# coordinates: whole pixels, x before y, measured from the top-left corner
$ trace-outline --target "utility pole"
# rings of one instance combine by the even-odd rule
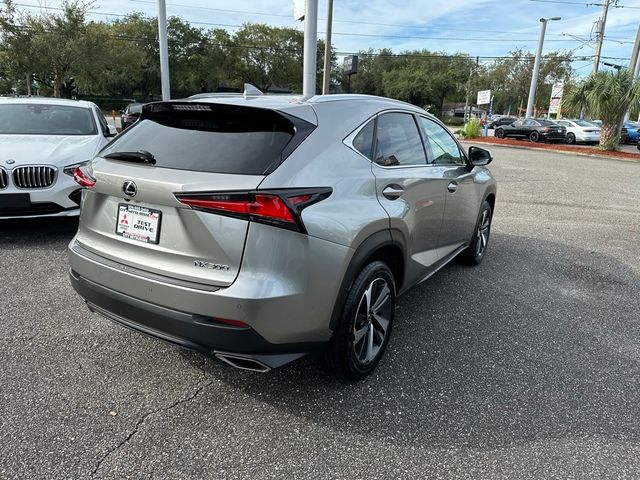
[[[315,95],[316,89],[316,65],[317,43],[317,20],[318,0],[306,0],[304,23],[304,47],[303,70],[303,98],[308,99]]]
[[[466,88],[466,98],[463,119],[465,123],[470,119],[470,115],[468,115],[469,106],[470,84],[474,69],[475,67],[471,66]],[[475,68],[477,71],[479,64],[479,56],[476,56],[476,63]],[[454,112],[455,114],[455,107]]]
[[[540,18],[541,25],[537,50],[535,58],[532,76],[529,93],[525,118],[531,118],[534,104],[536,91],[542,52],[546,30],[546,25],[548,21],[553,21],[560,20],[562,17],[553,17],[549,18]]]
[[[331,52],[332,28],[333,0],[328,0],[328,4],[326,34],[324,58],[323,81],[323,85],[322,94],[325,95],[330,93],[331,74]]]
[[[602,17],[597,22],[597,34],[594,61],[592,71],[592,75],[598,71],[600,61],[606,23],[608,11],[611,0],[604,0]]]
[[[158,0],[158,21],[159,43],[161,79],[162,99],[166,101],[170,100],[170,85],[168,53],[167,23],[166,8],[165,0]]]
[[[640,53],[640,27],[639,25],[634,46],[632,52],[628,69],[634,80],[636,79],[637,75],[638,68],[640,67],[639,57]],[[625,113],[624,122],[629,121],[630,114],[629,110]]]

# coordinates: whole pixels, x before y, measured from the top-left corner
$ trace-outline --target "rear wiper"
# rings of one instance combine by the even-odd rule
[[[147,163],[152,165],[156,165],[156,160],[154,156],[150,152],[143,150],[133,151],[112,152],[105,155],[104,154],[104,158],[109,159],[129,161]]]

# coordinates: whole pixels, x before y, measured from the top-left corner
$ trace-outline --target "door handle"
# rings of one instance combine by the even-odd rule
[[[404,193],[404,189],[400,186],[396,184],[392,184],[387,186],[383,189],[382,193],[386,198],[390,200],[394,200],[398,198]]]
[[[448,191],[452,193],[456,192],[458,188],[458,183],[454,181],[451,181],[447,186]]]

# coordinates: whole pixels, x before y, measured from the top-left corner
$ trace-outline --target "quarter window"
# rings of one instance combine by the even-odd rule
[[[371,155],[374,132],[375,125],[374,120],[370,120],[360,131],[354,138],[352,142],[353,147],[359,152],[367,158],[371,159]]]
[[[420,122],[425,139],[425,146],[427,153],[429,163],[437,165],[464,164],[465,163],[457,143],[448,132],[441,126],[429,119],[420,116]]]
[[[416,123],[412,114],[400,113],[387,113],[379,116],[377,123],[375,156],[374,160],[376,164],[383,166],[399,166],[426,165],[426,157],[424,149]]]

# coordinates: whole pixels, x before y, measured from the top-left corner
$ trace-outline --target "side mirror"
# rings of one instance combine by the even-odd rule
[[[492,156],[489,151],[479,147],[471,146],[469,149],[468,154],[469,160],[472,166],[485,166],[489,164],[492,160]]]
[[[115,137],[118,133],[118,132],[115,126],[113,125],[108,124],[107,127],[107,132],[105,135],[105,137]]]

